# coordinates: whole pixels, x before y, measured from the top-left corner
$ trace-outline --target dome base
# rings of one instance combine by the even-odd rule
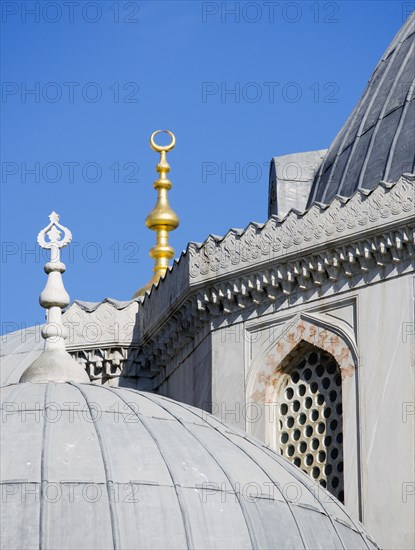
[[[50,381],[59,382],[66,382],[70,381],[79,382],[90,382],[89,377],[83,368],[64,350],[50,349],[52,350],[45,350],[24,372],[21,377],[19,382],[45,383]]]

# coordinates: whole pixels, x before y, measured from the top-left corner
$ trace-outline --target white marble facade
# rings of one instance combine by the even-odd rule
[[[208,315],[208,324],[172,358],[156,377],[156,391],[212,411],[228,422],[233,422],[276,449],[280,448],[281,429],[278,420],[280,405],[279,383],[283,374],[279,367],[291,353],[305,343],[323,350],[335,358],[341,373],[343,479],[345,504],[356,518],[360,518],[384,548],[414,548],[414,542],[414,363],[414,232],[413,177],[407,176],[394,186],[380,186],[370,194],[356,193],[349,201],[329,206],[324,213],[336,226],[335,238],[340,242],[339,233],[347,233],[342,245],[331,245],[328,236],[317,231],[325,222],[321,217],[309,245],[304,241],[293,248],[292,254],[284,251],[283,236],[280,251],[261,268],[257,257],[245,262],[251,266],[239,275],[225,264],[220,265],[220,248],[226,249],[226,238],[214,244],[209,240],[197,251],[200,255],[208,245],[210,262],[194,261],[198,268],[196,277],[202,278],[200,265],[209,281],[197,290],[197,304],[201,312]],[[318,249],[322,269],[318,271],[318,260],[305,283],[298,275],[290,280],[287,273],[312,265],[308,259]],[[310,213],[292,223],[289,234],[295,239],[295,225],[301,222],[305,227]],[[333,272],[333,257],[339,256],[343,249],[344,264]],[[253,254],[256,239],[265,228],[257,229],[257,236],[250,239],[249,254]],[[283,277],[268,289],[272,276],[270,268]],[[212,265],[217,272],[226,271],[231,277],[212,276]],[[281,225],[275,223],[275,234],[291,221],[289,216]],[[234,242],[243,241],[245,233],[237,236]],[[293,414],[296,424],[302,409]]]
[[[304,467],[302,460],[311,460],[310,474],[332,468],[328,455],[332,447],[323,448],[333,416],[321,422],[326,407],[341,408],[341,429],[331,433],[342,440],[335,445],[338,456],[333,465],[341,468],[336,496],[341,494],[348,509],[363,524],[383,548],[414,548],[414,346],[414,175],[406,174],[394,183],[381,183],[372,191],[357,190],[349,199],[336,198],[328,205],[315,205],[304,213],[290,212],[283,220],[273,216],[264,224],[250,224],[244,231],[232,230],[222,238],[210,237],[201,245],[192,242],[150,295],[126,303],[108,300],[98,304],[74,302],[62,316],[69,333],[68,350],[85,368],[94,382],[149,390],[201,408],[239,426]],[[318,410],[308,405],[317,370],[306,383],[291,387],[290,377],[302,359],[315,349],[335,361],[337,371],[333,375],[339,382],[333,403],[329,403],[330,387]],[[42,349],[39,331],[31,330],[10,336],[3,345],[2,383],[17,383],[22,371]],[[283,419],[286,391],[305,391],[304,398],[292,401]],[[288,431],[284,423],[291,415],[293,424]],[[307,430],[317,432],[321,427],[322,433],[309,436]],[[301,445],[309,447],[302,456]]]
[[[314,461],[309,471],[324,471],[331,466],[325,442],[332,420],[312,420],[311,415],[323,415],[326,407],[342,408],[339,428],[332,433],[342,439],[335,445],[341,459],[340,486],[346,507],[362,522],[384,548],[414,548],[414,536],[414,338],[414,175],[406,174],[393,184],[380,184],[371,192],[359,190],[349,199],[336,198],[330,205],[315,205],[304,213],[290,212],[283,220],[272,216],[266,224],[251,224],[243,231],[232,230],[223,238],[210,237],[201,245],[192,243],[149,296],[128,302],[105,301],[99,304],[74,303],[63,316],[69,331],[69,350],[95,382],[149,390],[209,411],[242,428],[282,453],[293,452],[292,459]],[[306,407],[317,369],[302,389],[296,385],[293,391],[306,391],[289,412],[293,419],[292,429],[284,435],[282,412],[289,377],[301,359],[316,349],[336,362],[338,385],[333,403],[321,396],[320,410]],[[6,359],[2,374],[11,382],[20,372]],[[283,437],[298,437],[298,441],[282,444]],[[306,435],[306,430],[314,430],[316,437]],[[302,457],[301,445],[309,447]],[[339,458],[332,464],[338,468]]]
[[[67,349],[95,383],[145,390],[203,409],[241,428],[280,453],[309,474],[310,483],[328,488],[365,527],[383,549],[415,549],[415,315],[415,227],[414,102],[413,51],[415,13],[411,14],[385,53],[355,109],[329,149],[273,158],[270,171],[269,218],[264,224],[250,223],[244,230],[232,229],[221,238],[211,235],[202,243],[191,243],[148,295],[125,302],[107,299],[100,303],[74,302],[62,316],[68,332]],[[40,355],[43,345],[39,326],[3,336],[0,376],[0,386],[17,383],[25,369]],[[398,113],[401,122],[393,124]],[[374,127],[368,132],[368,119]]]

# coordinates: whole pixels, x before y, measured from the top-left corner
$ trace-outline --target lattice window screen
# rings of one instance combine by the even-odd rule
[[[342,403],[340,368],[332,355],[311,345],[306,347],[300,361],[293,361],[284,368],[287,383],[281,390],[279,400],[279,418],[280,436],[279,441],[280,453],[302,469],[344,503]]]

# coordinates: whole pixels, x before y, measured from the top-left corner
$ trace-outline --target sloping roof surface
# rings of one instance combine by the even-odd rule
[[[18,382],[23,373],[39,356],[44,348],[44,341],[41,335],[41,324],[36,326],[25,328],[21,330],[1,336],[0,359],[0,386]]]
[[[381,180],[389,182],[397,180],[404,173],[414,172],[415,150],[415,14],[414,11],[404,24],[395,37],[376,67],[362,96],[328,151],[314,180],[308,202],[309,207],[314,201],[329,203],[337,194],[348,198],[357,188],[372,189]]]
[[[267,548],[360,549],[377,548],[360,524],[352,520],[346,509],[298,468],[243,432],[222,423],[210,414],[156,395],[131,390],[83,384],[61,383],[35,384],[25,383],[1,388],[3,410],[1,432],[1,484],[9,489],[7,499],[1,507],[2,545],[8,549],[146,549],[183,548],[236,549]],[[43,498],[38,497],[42,486]]]

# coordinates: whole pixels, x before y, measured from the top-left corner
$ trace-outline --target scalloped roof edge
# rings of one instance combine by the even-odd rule
[[[144,296],[136,298],[131,300],[123,301],[107,298],[100,302],[87,302],[75,300],[67,309],[76,304],[85,311],[90,312],[94,312],[101,304],[108,303],[118,310],[124,309],[134,302],[143,303],[152,296],[154,290],[163,284],[167,284],[167,280],[171,277],[177,267],[188,254],[190,247],[200,250],[210,241],[219,244],[231,234],[241,237],[251,228],[262,230],[271,218],[281,225],[285,223],[290,216],[295,216],[301,218],[313,209],[317,209],[323,211],[336,201],[340,201],[343,205],[346,204],[359,194],[366,197],[370,195],[378,188],[382,187],[388,190],[394,187],[402,178],[411,179],[415,179],[415,174],[411,173],[403,173],[397,181],[393,182],[380,181],[376,186],[371,189],[359,188],[349,197],[345,197],[341,195],[337,195],[328,203],[314,202],[309,208],[302,211],[293,208],[282,217],[272,215],[265,223],[255,222],[250,222],[244,229],[238,228],[231,228],[222,236],[210,234],[207,237],[202,243],[191,241],[187,244],[186,249],[182,251],[179,257],[174,259],[173,263],[159,283],[153,286],[150,292]]]

